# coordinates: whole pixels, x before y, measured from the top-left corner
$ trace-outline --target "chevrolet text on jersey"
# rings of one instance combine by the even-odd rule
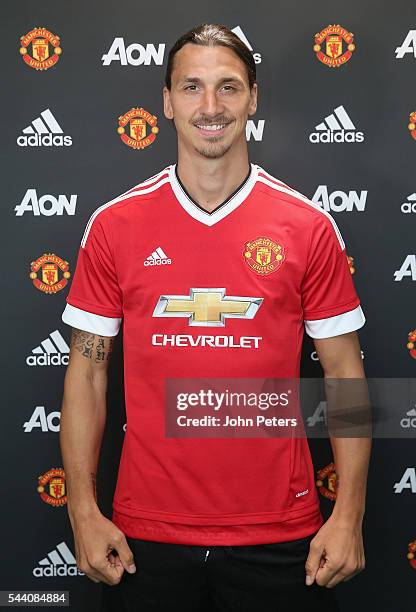
[[[306,437],[230,438],[166,437],[165,379],[218,377],[241,378],[299,378],[301,349],[304,332],[313,338],[326,338],[361,328],[365,321],[347,260],[344,241],[335,220],[327,211],[258,166],[250,163],[246,179],[226,201],[208,213],[189,197],[174,164],[95,210],[85,227],[79,251],[78,261],[62,318],[65,323],[90,333],[115,336],[123,326],[125,391],[127,424],[113,507],[112,521],[128,536],[176,543],[238,545],[270,542],[271,531],[275,542],[305,537],[323,525],[316,488],[314,470]],[[145,266],[142,262],[168,254],[173,265]]]

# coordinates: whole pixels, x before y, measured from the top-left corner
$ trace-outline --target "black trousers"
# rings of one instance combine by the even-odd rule
[[[127,537],[127,541],[134,555],[137,573],[131,574],[125,571],[119,584],[111,586],[103,583],[102,598],[100,612],[165,612],[169,611],[194,612],[298,612],[338,612],[334,589],[320,586],[315,582],[310,587],[305,584],[305,564],[309,551],[309,544],[315,533],[307,537],[293,541],[256,545],[230,546],[205,546],[174,544],[136,539]]]

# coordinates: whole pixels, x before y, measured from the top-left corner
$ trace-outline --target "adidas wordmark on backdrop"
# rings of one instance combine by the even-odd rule
[[[310,535],[323,525],[307,438],[166,438],[165,433],[165,379],[178,377],[299,378],[301,349],[304,330],[313,338],[331,337],[361,328],[365,320],[348,265],[344,242],[334,219],[328,212],[252,163],[245,181],[227,200],[210,214],[194,203],[179,180],[174,164],[104,205],[91,215],[82,238],[77,265],[62,318],[68,325],[100,335],[115,336],[123,323],[124,365],[127,426],[114,500],[112,521],[129,537],[177,543],[204,545],[245,545],[292,540]],[[156,244],[172,259],[172,264],[149,267],[142,265],[155,251]]]
[[[32,355],[28,356],[26,360],[27,365],[32,366],[68,365],[70,348],[61,334],[58,329],[49,334],[49,337],[42,341],[39,346],[35,347],[32,351]]]
[[[72,146],[72,136],[66,135],[49,108],[41,113],[29,126],[22,130],[23,134],[17,138],[17,144],[22,147],[52,146]]]
[[[324,121],[318,124],[315,128],[316,131],[311,133],[309,137],[310,142],[314,144],[319,143],[359,143],[364,141],[364,136],[363,132],[357,130],[350,117],[342,105],[334,109],[333,113],[325,117]]]

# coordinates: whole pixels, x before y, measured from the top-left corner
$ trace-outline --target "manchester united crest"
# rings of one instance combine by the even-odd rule
[[[330,67],[337,68],[343,65],[350,59],[355,48],[354,39],[354,35],[339,25],[329,25],[315,36],[315,44],[313,49],[318,59],[324,64]]]
[[[262,276],[270,274],[278,270],[281,266],[285,258],[285,250],[282,244],[279,244],[267,237],[259,237],[246,243],[243,250],[243,257],[245,262],[253,271]]]
[[[407,558],[412,568],[416,570],[416,539],[408,544],[408,549]]]
[[[117,130],[123,142],[134,149],[143,149],[153,143],[159,130],[157,126],[157,117],[142,108],[133,108],[119,118],[119,126]]]
[[[354,262],[354,258],[351,256],[346,255],[347,259],[347,260],[351,274],[354,274],[355,272]]]
[[[412,137],[412,138],[416,140],[416,111],[413,112],[409,114],[409,121],[408,128]]]
[[[44,502],[56,507],[65,505],[67,502],[65,483],[65,471],[61,468],[53,468],[44,474],[38,477],[38,485],[37,490]]]
[[[58,60],[62,52],[60,44],[60,38],[44,28],[35,28],[20,38],[21,41],[20,54],[27,65],[37,70],[46,70],[53,66]]]
[[[408,334],[408,340],[407,345],[406,345],[409,350],[409,353],[412,358],[416,359],[416,329],[411,331]]]
[[[66,286],[71,275],[69,269],[69,263],[54,254],[48,254],[43,255],[36,260],[31,262],[31,269],[30,276],[36,288],[47,294],[54,294],[61,290]]]
[[[335,464],[332,462],[317,472],[317,476],[316,485],[321,494],[328,499],[335,501],[337,496],[338,482],[336,471]]]

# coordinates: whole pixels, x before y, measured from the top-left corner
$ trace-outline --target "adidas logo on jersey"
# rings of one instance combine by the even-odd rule
[[[364,142],[364,132],[357,131],[355,126],[351,120],[344,107],[342,105],[334,109],[333,113],[325,117],[324,121],[319,124],[315,127],[315,131],[310,134],[309,139],[311,143],[338,143],[343,142],[347,143]]]
[[[49,337],[42,341],[39,346],[35,347],[32,351],[32,355],[29,355],[26,360],[26,364],[29,366],[33,366],[68,365],[70,348],[58,330],[56,330],[49,334]]]
[[[84,573],[80,571],[76,564],[76,560],[73,554],[65,542],[63,540],[45,557],[39,561],[38,566],[33,569],[33,575],[37,578],[85,575]]]
[[[55,146],[59,147],[72,145],[72,137],[63,135],[63,130],[48,107],[41,113],[39,117],[34,120],[29,126],[22,130],[24,134],[17,138],[17,144],[22,147]]]
[[[144,266],[150,266],[171,265],[172,261],[164,252],[160,246],[144,261]]]

